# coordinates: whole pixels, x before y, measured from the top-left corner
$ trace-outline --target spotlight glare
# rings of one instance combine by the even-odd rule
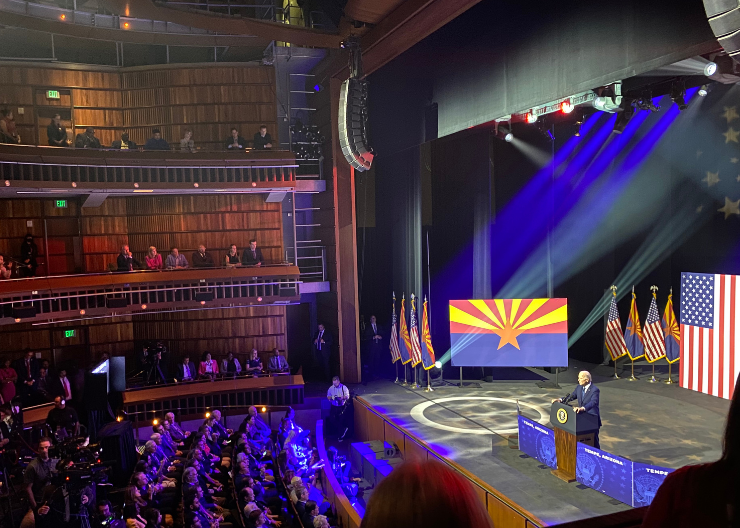
[[[211,414],[210,412],[206,412],[205,414],[205,418],[207,419],[210,418]]]
[[[129,29],[130,26],[129,22],[124,22],[123,26],[125,30],[126,29]]]
[[[704,70],[704,75],[706,76],[710,76],[717,72],[717,64],[713,62],[710,62],[705,65]]]
[[[697,93],[700,97],[704,97],[707,96],[708,92],[707,85],[702,85],[704,86],[701,86]]]
[[[146,304],[142,304],[141,307],[142,310],[144,310],[148,307],[147,306]]]
[[[159,420],[158,419],[154,419],[152,423],[155,427],[156,426],[159,424]]]
[[[62,21],[66,20],[66,14],[62,14],[61,13],[60,18]]]
[[[510,142],[514,139],[514,135],[510,132],[506,134],[504,138],[506,142]]]
[[[266,408],[264,405],[261,409],[261,412],[264,413],[265,413],[267,409]]]
[[[531,111],[526,114],[525,119],[528,124],[531,124],[536,122],[538,118],[538,116],[532,112]]]
[[[442,367],[442,363],[439,361],[435,361],[435,362],[434,366],[439,369],[443,368]]]
[[[567,101],[563,101],[560,106],[562,113],[567,114],[571,113],[574,109],[575,107],[568,99]]]

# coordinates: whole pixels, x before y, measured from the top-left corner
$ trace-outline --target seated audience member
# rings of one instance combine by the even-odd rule
[[[262,436],[264,438],[269,438],[271,435],[271,430],[270,426],[266,423],[262,417],[258,412],[256,406],[250,406],[248,409],[247,419],[252,418],[254,419],[254,424],[258,431]]]
[[[112,144],[112,149],[127,150],[135,150],[139,147],[135,142],[130,140],[128,132],[121,133],[121,140],[115,140]]]
[[[170,146],[168,142],[163,138],[159,129],[155,128],[152,132],[152,136],[145,142],[144,147],[145,150],[157,150],[166,151],[170,150]]]
[[[397,467],[379,483],[369,498],[364,516],[361,523],[361,528],[400,528],[459,527],[493,528],[493,524],[486,508],[468,481],[457,473],[434,459],[424,462],[408,461]]]
[[[163,264],[161,254],[158,254],[155,246],[150,246],[147,254],[145,257],[145,261],[147,269],[152,270],[160,270],[163,268]]]
[[[290,373],[290,368],[287,361],[285,357],[281,355],[281,351],[276,347],[273,351],[273,355],[270,359],[268,369],[270,373]]]
[[[267,131],[267,125],[261,125],[258,132],[254,134],[253,143],[253,148],[262,150],[272,148],[272,140],[271,136]]]
[[[249,247],[244,250],[242,257],[242,264],[246,266],[260,266],[264,263],[264,259],[260,248],[257,247],[257,241],[253,239],[249,241]]]
[[[10,279],[12,274],[13,268],[13,263],[10,261],[6,263],[2,255],[0,255],[0,279]]]
[[[298,515],[302,520],[306,514],[306,506],[309,496],[309,491],[305,486],[301,486],[295,490],[297,499],[295,506]]]
[[[102,528],[108,527],[111,528],[126,528],[126,522],[115,517],[110,501],[106,500],[102,500],[97,502],[97,514],[96,519],[97,523],[95,526]]]
[[[93,127],[87,127],[84,133],[77,134],[75,141],[75,148],[92,149],[101,149],[101,144],[99,140],[95,135]]]
[[[192,256],[192,265],[197,268],[214,267],[215,265],[214,261],[211,255],[206,251],[206,247],[201,244],[198,249],[198,251],[194,252]]]
[[[29,233],[28,233],[21,244],[20,249],[20,256],[19,275],[23,278],[36,276],[37,265],[38,248],[33,240],[33,236]]]
[[[183,442],[190,434],[190,432],[186,432],[179,426],[175,420],[175,416],[173,412],[169,412],[165,415],[165,419],[169,422],[170,426],[169,432],[173,439],[179,442]]]
[[[227,357],[222,360],[221,368],[220,370],[222,374],[226,374],[232,376],[238,376],[241,372],[242,368],[240,363],[236,357],[234,357],[233,352],[228,352]]]
[[[75,436],[79,435],[80,427],[78,416],[74,408],[66,405],[66,401],[58,395],[54,400],[54,407],[49,412],[46,419],[50,432],[59,438],[64,438],[68,436]]]
[[[202,360],[199,367],[199,373],[200,377],[205,378],[215,379],[219,372],[218,365],[216,361],[212,359],[210,352],[207,351],[203,353]]]
[[[160,511],[155,508],[151,508],[145,512],[144,517],[147,522],[146,524],[146,528],[161,528],[162,524],[162,517]]]
[[[128,245],[123,245],[117,259],[117,263],[118,271],[132,271],[135,269],[141,268],[141,265],[139,261],[133,257]]]
[[[229,249],[229,250],[225,256],[224,263],[226,267],[232,267],[237,266],[241,264],[241,260],[238,253],[237,246],[234,244],[232,244]]]
[[[305,507],[305,512],[301,520],[305,528],[312,527],[315,518],[319,513],[319,508],[317,502],[312,500],[307,500]]]
[[[5,108],[0,111],[0,143],[19,144],[21,143],[21,139],[17,132],[13,111]]]
[[[53,116],[50,124],[47,127],[48,144],[51,146],[63,147],[67,147],[69,143],[66,128],[61,123],[61,117],[58,113]]]
[[[194,142],[192,138],[193,134],[192,130],[188,129],[184,129],[184,137],[180,141],[180,148],[181,152],[188,152],[190,153],[195,152]]]
[[[728,413],[722,445],[722,456],[718,461],[706,464],[684,466],[669,474],[659,488],[642,522],[644,528],[686,528],[700,526],[724,527],[737,526],[740,514],[740,495],[736,490],[735,478],[740,470],[740,391],[735,389]],[[740,375],[735,384],[740,382]]]
[[[316,515],[313,519],[313,524],[309,526],[311,526],[314,528],[331,528],[329,523],[327,517],[323,515]]]
[[[195,377],[195,371],[194,366],[190,362],[190,357],[184,357],[181,362],[177,366],[177,381],[192,381]]]
[[[166,267],[169,269],[184,269],[188,268],[188,262],[185,256],[179,253],[178,247],[171,247],[171,253],[167,256],[166,263]]]
[[[254,376],[258,376],[263,370],[263,366],[258,352],[256,348],[253,348],[250,352],[249,357],[245,365],[245,374],[249,374]]]
[[[246,147],[246,142],[243,137],[241,137],[237,129],[238,128],[232,128],[230,137],[225,141],[225,145],[227,150],[244,150]]]

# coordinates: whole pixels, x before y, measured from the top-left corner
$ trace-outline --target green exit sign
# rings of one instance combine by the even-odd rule
[[[58,208],[67,208],[67,200],[56,200],[55,203],[55,207]]]
[[[65,330],[64,332],[65,336],[63,337],[67,338],[71,338],[75,337],[76,333],[76,330],[72,329],[70,330]]]
[[[47,90],[47,99],[60,99],[60,95],[58,90]]]

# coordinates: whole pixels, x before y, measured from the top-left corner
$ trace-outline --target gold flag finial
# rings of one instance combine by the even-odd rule
[[[609,288],[612,290],[613,294],[613,296],[617,297],[616,296],[616,292],[617,288],[616,285],[613,285]]]
[[[654,297],[657,298],[657,294],[658,288],[656,285],[652,285],[650,288]]]

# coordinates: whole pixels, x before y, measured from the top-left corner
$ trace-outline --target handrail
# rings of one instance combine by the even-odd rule
[[[480,488],[501,502],[531,523],[541,527],[547,525],[537,517],[482,480],[466,469],[437,451],[435,448],[404,427],[394,422],[386,415],[377,411],[366,401],[361,397],[357,396],[354,400],[362,405],[369,411],[378,416],[428,451],[443,463],[455,471],[461,474],[473,484]]]
[[[352,505],[344,492],[335,475],[328,461],[327,452],[324,443],[323,420],[318,420],[316,426],[316,446],[318,450],[320,459],[325,462],[321,470],[326,478],[321,482],[326,482],[333,493],[334,497],[345,510],[350,522],[349,526],[360,526],[362,520],[359,514]],[[337,504],[334,504],[335,508],[339,511]]]

